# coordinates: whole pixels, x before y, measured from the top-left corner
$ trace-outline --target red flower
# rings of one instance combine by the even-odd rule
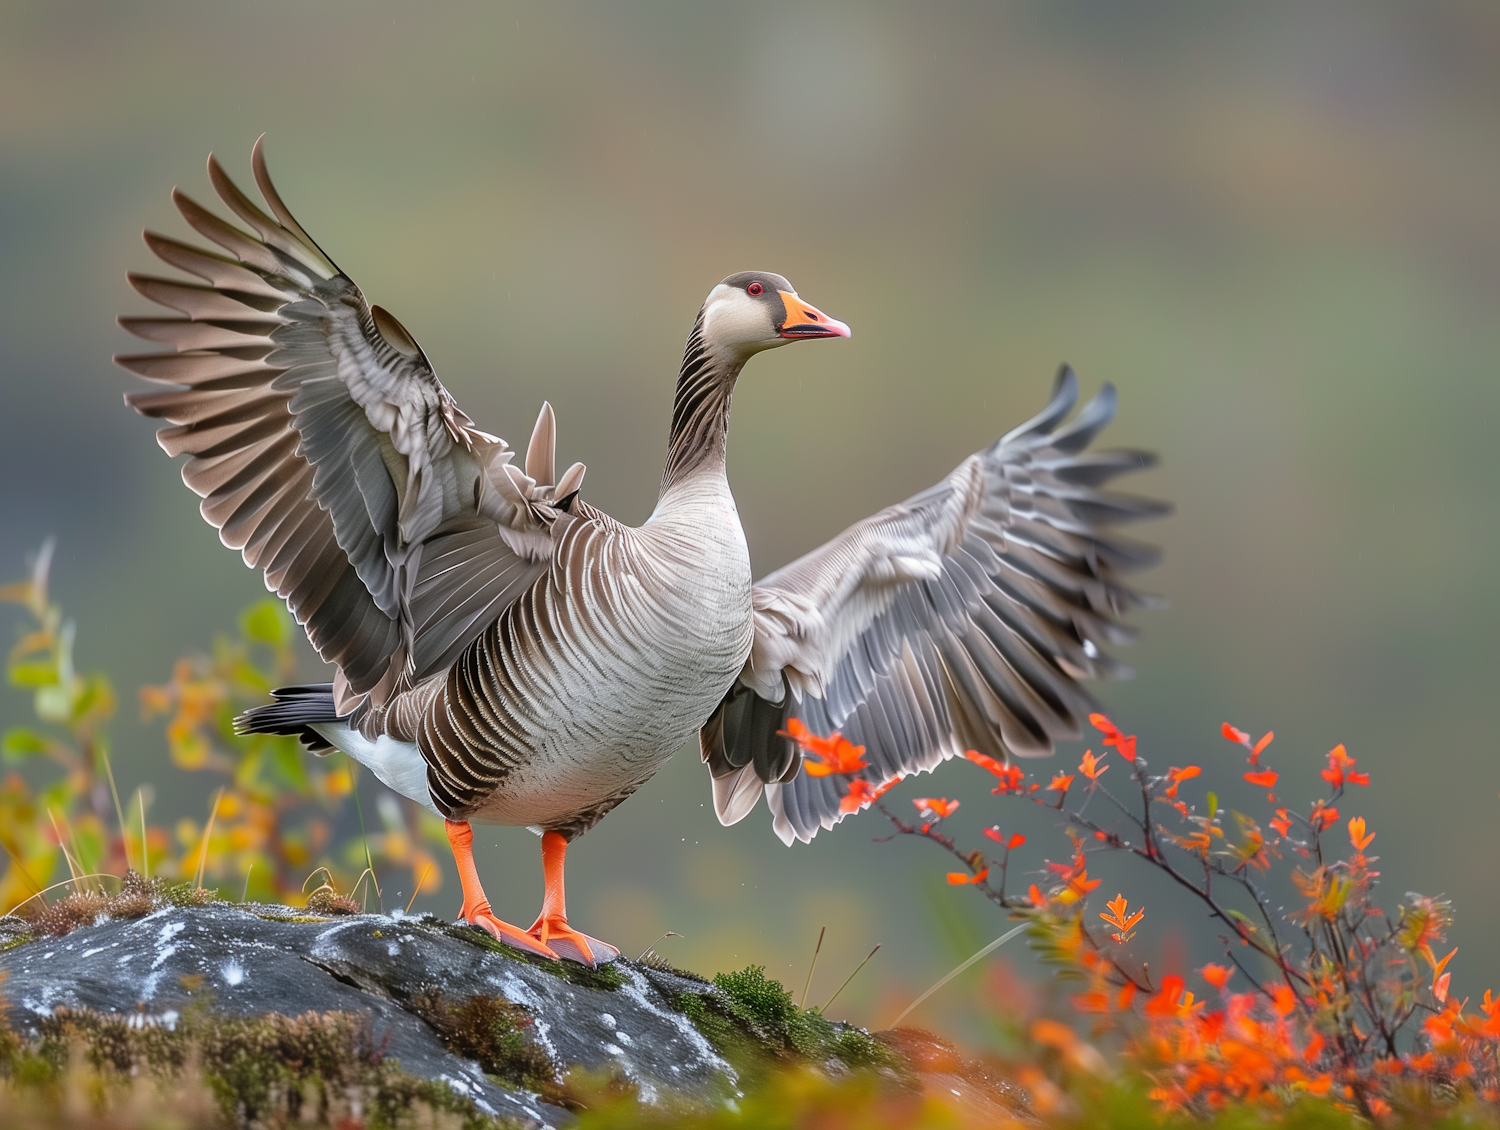
[[[1108,766],[1100,766],[1100,759],[1096,759],[1092,751],[1087,750],[1079,766],[1079,771],[1093,782],[1104,772],[1108,771]]]
[[[1055,791],[1066,792],[1070,787],[1074,779],[1074,775],[1069,775],[1059,774],[1054,776],[1048,787],[1049,791]]]
[[[1007,838],[1000,831],[997,825],[983,830],[982,834],[1000,844],[1008,851],[1020,846],[1026,842],[1026,837],[1018,833],[1013,833]]]
[[[1248,746],[1250,737],[1249,733],[1238,729],[1229,723],[1225,722],[1221,726],[1221,732],[1225,739],[1234,743]]]
[[[1025,774],[1017,765],[1007,765],[994,774],[999,778],[999,785],[991,792],[995,794],[1003,794],[1009,792],[1020,792]]]
[[[1167,975],[1162,978],[1160,993],[1146,1002],[1145,1011],[1148,1016],[1162,1018],[1175,1017],[1179,1012],[1179,1002],[1182,998],[1185,985],[1184,979],[1177,975]]]
[[[1275,771],[1267,769],[1257,772],[1243,774],[1243,779],[1253,785],[1270,789],[1274,787],[1280,775]]]
[[[869,781],[862,778],[856,778],[850,782],[849,792],[840,801],[840,812],[845,814],[857,812],[868,806],[899,782],[900,778],[896,777],[876,788],[872,787]]]
[[[1292,989],[1285,984],[1280,984],[1273,987],[1268,986],[1272,996],[1274,1010],[1281,1016],[1289,1015],[1294,1009],[1296,1005],[1296,996]]]
[[[777,733],[795,741],[805,754],[818,758],[818,761],[804,761],[804,768],[808,775],[814,777],[851,773],[867,766],[867,762],[861,759],[866,747],[852,745],[837,731],[825,738],[812,734],[801,720],[795,717],[788,720],[788,729]]]
[[[934,819],[943,818],[950,815],[960,807],[961,802],[957,800],[950,801],[946,798],[915,798],[912,802],[918,809],[923,817]]]
[[[1350,771],[1358,760],[1348,755],[1344,745],[1340,744],[1328,753],[1329,765],[1320,775],[1336,789],[1343,787],[1346,783],[1364,786],[1369,786],[1369,774]]]
[[[1291,827],[1291,821],[1286,808],[1278,808],[1276,811],[1276,817],[1269,821],[1270,825],[1277,830],[1280,835],[1285,836],[1289,835]]]
[[[1093,713],[1089,715],[1089,722],[1103,733],[1102,744],[1107,747],[1114,747],[1121,756],[1129,762],[1134,762],[1136,754],[1136,735],[1125,736],[1105,715],[1098,713]]]
[[[1309,820],[1315,831],[1323,831],[1330,827],[1338,818],[1338,809],[1326,805],[1321,800],[1314,804]]]

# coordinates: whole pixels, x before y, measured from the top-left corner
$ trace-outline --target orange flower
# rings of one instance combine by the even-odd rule
[[[1111,935],[1114,941],[1121,944],[1127,942],[1133,935],[1133,929],[1144,916],[1144,908],[1138,910],[1127,918],[1128,902],[1120,893],[1115,899],[1107,902],[1108,912],[1100,912],[1099,917],[1119,931]]]
[[[939,819],[950,815],[960,807],[961,802],[957,800],[950,801],[946,798],[915,798],[912,802],[924,818]]]
[[[1066,792],[1070,787],[1074,779],[1074,775],[1059,774],[1054,776],[1048,787],[1049,791],[1055,791]]]
[[[1108,766],[1101,767],[1091,750],[1087,750],[1079,766],[1079,771],[1093,782],[1107,770]]]
[[[1026,837],[1018,833],[1011,834],[1007,839],[996,825],[982,830],[982,834],[1000,844],[1008,851],[1020,846],[1026,842]]]
[[[1308,820],[1315,830],[1320,832],[1328,829],[1338,818],[1338,809],[1328,806],[1322,801],[1316,801]]]
[[[1148,1017],[1169,1018],[1179,1015],[1179,1002],[1183,996],[1185,985],[1184,979],[1177,975],[1166,975],[1162,979],[1160,992],[1143,1006]]]
[[[1102,744],[1107,747],[1114,747],[1127,762],[1134,762],[1136,755],[1136,735],[1125,736],[1105,715],[1098,713],[1093,713],[1089,715],[1089,722],[1103,733]]]
[[[1028,888],[1028,898],[1033,908],[1040,908],[1045,906],[1047,901],[1045,897],[1036,884],[1031,884]]]
[[[991,770],[999,779],[999,783],[992,793],[997,794],[1004,794],[1010,792],[1020,792],[1025,774],[1018,766],[1008,765],[997,771]]]
[[[874,798],[874,791],[868,780],[857,778],[850,782],[849,793],[840,801],[840,812],[845,814],[857,812],[872,803]]]
[[[1369,844],[1375,837],[1375,833],[1366,834],[1365,829],[1366,825],[1363,817],[1355,817],[1350,820],[1348,825],[1351,843],[1357,851],[1362,853]]]
[[[1205,981],[1216,988],[1222,993],[1234,971],[1233,967],[1214,964],[1210,963],[1205,965],[1200,971]]]
[[[840,813],[855,813],[867,807],[900,782],[900,777],[895,777],[878,787],[872,787],[869,781],[862,778],[856,778],[850,782],[849,791],[840,803]]]
[[[1176,798],[1179,784],[1201,774],[1201,767],[1191,765],[1180,769],[1175,767],[1169,768],[1168,779],[1172,782],[1165,792],[1167,797]]]
[[[1086,868],[1079,870],[1069,881],[1066,887],[1055,896],[1058,902],[1069,905],[1083,898],[1102,883],[1100,879],[1089,880]]]
[[[1285,1016],[1290,1014],[1296,1006],[1296,996],[1292,989],[1285,984],[1278,984],[1273,987],[1267,986],[1273,998],[1273,1006],[1278,1015]]]
[[[1276,811],[1276,817],[1269,821],[1270,825],[1277,830],[1280,835],[1285,836],[1289,835],[1291,827],[1291,821],[1286,808],[1278,808]]]
[[[1365,773],[1356,773],[1350,771],[1358,760],[1348,755],[1344,745],[1340,744],[1328,753],[1329,767],[1321,771],[1321,776],[1335,788],[1342,788],[1346,783],[1364,786],[1369,786],[1369,775]]]
[[[852,773],[867,766],[867,762],[861,759],[866,747],[852,745],[837,731],[825,738],[812,734],[801,720],[795,717],[788,720],[788,729],[777,733],[795,741],[805,754],[818,758],[818,761],[804,761],[804,769],[810,777],[822,777],[837,773],[841,774]]]
[[[1270,770],[1263,770],[1256,772],[1243,774],[1243,779],[1253,785],[1270,789],[1274,787],[1279,777],[1277,772]]]

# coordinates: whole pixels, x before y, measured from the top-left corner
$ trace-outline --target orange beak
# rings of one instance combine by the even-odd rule
[[[777,291],[785,306],[786,314],[779,331],[781,337],[793,340],[807,338],[850,337],[851,331],[847,324],[829,317],[790,292]]]

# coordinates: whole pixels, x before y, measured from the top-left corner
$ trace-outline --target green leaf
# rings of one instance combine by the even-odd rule
[[[1211,821],[1218,811],[1218,799],[1216,793],[1212,792],[1208,792],[1205,797],[1207,808],[1207,816]]]
[[[9,677],[12,684],[18,686],[36,688],[54,685],[59,681],[55,662],[28,661],[12,663],[9,668]]]
[[[253,604],[242,613],[240,620],[241,631],[248,640],[274,647],[280,647],[289,641],[291,634],[291,620],[281,603],[273,599],[266,599]]]
[[[72,719],[73,687],[66,685],[55,684],[39,687],[34,694],[34,709],[37,715],[44,720],[66,723]]]
[[[28,757],[46,755],[52,749],[52,743],[46,736],[26,728],[12,728],[6,732],[0,743],[0,750],[7,761],[16,762]]]

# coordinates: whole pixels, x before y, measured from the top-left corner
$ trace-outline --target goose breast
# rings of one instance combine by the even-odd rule
[[[669,488],[649,521],[635,530],[601,519],[575,521],[562,533],[548,576],[506,612],[455,667],[429,712],[424,732],[436,778],[453,786],[447,804],[469,820],[583,830],[645,782],[705,722],[743,667],[753,639],[750,562],[742,528],[726,482],[704,476]]]

